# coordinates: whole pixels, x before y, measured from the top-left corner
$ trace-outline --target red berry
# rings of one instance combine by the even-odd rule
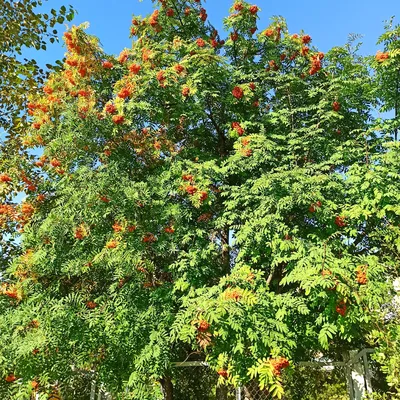
[[[7,183],[12,181],[12,178],[6,174],[1,174],[0,177],[0,182],[2,182]]]
[[[227,370],[221,369],[217,371],[218,375],[222,376],[223,378],[227,378],[228,376],[228,372],[226,371]]]
[[[200,323],[199,324],[197,329],[199,330],[197,331],[203,332],[207,331],[209,329],[210,325],[206,320],[202,320],[198,322]]]
[[[179,74],[181,74],[185,69],[185,67],[181,66],[183,65],[178,64],[174,66],[174,70]]]
[[[182,178],[184,181],[188,181],[192,182],[194,178],[193,175],[188,174],[184,174],[183,176],[182,174]]]
[[[190,185],[185,188],[187,189],[185,189],[188,194],[192,195],[196,193],[197,192],[197,188],[194,186]]]
[[[253,15],[257,14],[258,10],[258,7],[256,5],[252,5],[249,9],[250,13]]]
[[[237,86],[236,85],[232,91],[232,94],[235,98],[240,99],[243,97],[244,93],[243,89],[241,87]]]
[[[341,228],[346,226],[347,225],[345,221],[345,218],[342,216],[336,216],[334,221],[337,226]]]
[[[55,158],[54,158],[50,161],[50,165],[56,168],[56,167],[60,167],[61,166],[61,162]]]
[[[237,41],[239,36],[237,32],[235,32],[231,33],[231,37],[230,35],[232,41]]]
[[[336,312],[340,314],[340,315],[344,317],[346,315],[347,311],[347,307],[343,299],[337,304],[336,308]]]
[[[113,64],[109,61],[104,61],[102,64],[103,68],[108,69],[109,69],[113,68]]]
[[[175,229],[171,226],[164,228],[164,230],[166,233],[173,234],[175,231]]]
[[[233,129],[237,132],[239,136],[242,136],[243,135],[245,131],[244,130],[241,126],[240,123],[236,122],[233,122],[232,125],[231,125]]]
[[[138,64],[133,64],[129,66],[129,71],[133,74],[138,74],[141,69],[141,66]]]
[[[113,122],[116,124],[123,124],[124,120],[124,116],[120,115],[114,115],[112,118]]]
[[[114,114],[116,111],[116,106],[114,104],[108,103],[105,107],[105,111],[110,114]]]
[[[190,93],[190,88],[186,86],[182,88],[182,94],[184,97],[188,97]]]
[[[206,43],[205,42],[202,38],[198,38],[196,41],[198,47],[202,47],[201,48],[205,46]]]
[[[17,379],[16,378],[14,374],[10,374],[5,377],[5,381],[9,383],[13,382]]]
[[[97,306],[97,304],[96,303],[92,301],[88,301],[86,304],[87,308],[92,309],[96,308]]]
[[[112,240],[106,243],[106,248],[111,249],[113,249],[117,247],[118,246],[118,242],[116,240]]]
[[[200,201],[205,201],[208,197],[208,193],[205,191],[201,191],[200,194]]]
[[[341,106],[339,102],[335,101],[334,103],[333,101],[332,107],[334,111],[338,112],[340,110]]]

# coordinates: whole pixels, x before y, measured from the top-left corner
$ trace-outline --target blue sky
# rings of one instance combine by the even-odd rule
[[[375,44],[378,37],[383,32],[383,21],[388,19],[393,15],[398,15],[396,21],[400,19],[400,0],[394,0],[307,0],[284,0],[272,1],[261,0],[253,2],[261,8],[260,17],[258,28],[263,29],[269,24],[269,18],[274,15],[281,15],[287,19],[290,32],[295,33],[302,29],[312,36],[314,45],[324,52],[333,46],[342,45],[347,42],[348,34],[355,33],[363,35],[362,41],[364,44],[361,50],[363,54],[374,54],[378,48]],[[45,3],[45,8],[57,8],[64,4],[70,4],[74,6],[78,13],[72,23],[76,25],[86,21],[91,24],[88,32],[99,37],[105,51],[112,54],[119,54],[122,48],[130,46],[129,32],[132,15],[145,15],[152,12],[154,5],[151,0],[50,0]],[[207,10],[209,18],[217,28],[221,30],[221,22],[223,17],[228,15],[228,8],[234,3],[230,0],[207,0],[204,5]],[[51,63],[63,57],[65,50],[60,43],[48,46],[48,51],[35,53],[29,52],[40,64]]]

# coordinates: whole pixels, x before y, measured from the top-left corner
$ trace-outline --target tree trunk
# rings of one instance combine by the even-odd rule
[[[173,386],[171,378],[172,377],[166,376],[162,378],[160,382],[161,382],[162,391],[164,398],[164,400],[173,400]]]
[[[227,400],[228,394],[228,390],[227,386],[217,386],[216,391],[216,399],[219,400]]]

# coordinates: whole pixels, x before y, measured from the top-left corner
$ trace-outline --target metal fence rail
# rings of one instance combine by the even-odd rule
[[[372,393],[371,374],[368,359],[368,355],[374,352],[374,349],[366,348],[358,352],[350,352],[348,361],[314,360],[316,361],[302,361],[295,364],[303,367],[326,368],[332,369],[336,368],[344,368],[345,371],[349,397],[350,400],[360,400],[368,393]],[[262,400],[270,398],[267,392],[259,389],[256,382],[252,382],[246,386],[230,390],[230,395],[234,395],[236,400]],[[186,362],[177,362],[173,363],[174,367],[178,368],[187,367],[185,368],[196,367],[208,367],[208,363],[201,361],[188,361]],[[228,399],[233,398],[228,396]]]
[[[372,349],[367,348],[358,352],[354,351],[349,353],[349,359],[346,361],[337,361],[320,359],[312,361],[304,361],[296,363],[299,367],[305,367],[322,369],[328,372],[338,368],[339,375],[346,381],[350,400],[362,400],[366,395],[373,392],[371,381],[371,371],[369,365],[368,355],[375,351]],[[210,369],[208,363],[203,361],[186,361],[173,363],[174,368],[175,394],[174,399],[179,400],[218,400],[217,385],[218,375]],[[232,387],[228,387],[223,397],[227,400],[266,400],[271,398],[266,390],[260,390],[256,381],[252,381],[241,387],[236,388]],[[112,400],[111,394],[106,392],[105,388],[93,381],[91,387],[90,400]]]

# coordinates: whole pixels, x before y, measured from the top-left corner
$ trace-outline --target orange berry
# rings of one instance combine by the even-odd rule
[[[96,303],[92,301],[88,301],[86,304],[87,308],[92,309],[96,308],[97,307],[97,303]]]
[[[113,68],[113,64],[109,61],[104,61],[102,64],[103,68],[108,69],[109,69]]]
[[[56,167],[60,167],[61,166],[61,162],[55,158],[54,158],[50,161],[50,165],[56,168]]]
[[[228,376],[228,372],[226,371],[227,370],[221,369],[217,371],[218,375],[222,376],[223,378],[227,378]]]
[[[113,122],[118,125],[123,124],[125,119],[124,120],[124,116],[120,115],[114,115],[112,118]]]
[[[334,111],[338,112],[340,110],[341,106],[339,102],[335,101],[334,103],[333,101],[332,107]]]
[[[115,222],[112,227],[115,232],[119,232],[123,231],[123,226],[116,222]]]
[[[108,242],[107,241],[106,248],[111,249],[113,249],[117,247],[118,245],[118,241],[114,240],[112,240]]]
[[[12,181],[12,178],[6,174],[1,174],[0,177],[0,182],[4,182],[7,183]]]
[[[15,381],[16,379],[15,375],[11,373],[12,374],[10,374],[5,377],[5,381],[9,383],[11,383]]]
[[[170,226],[165,228],[164,227],[164,231],[167,233],[170,233],[171,234],[175,232],[175,231],[174,227]]]

